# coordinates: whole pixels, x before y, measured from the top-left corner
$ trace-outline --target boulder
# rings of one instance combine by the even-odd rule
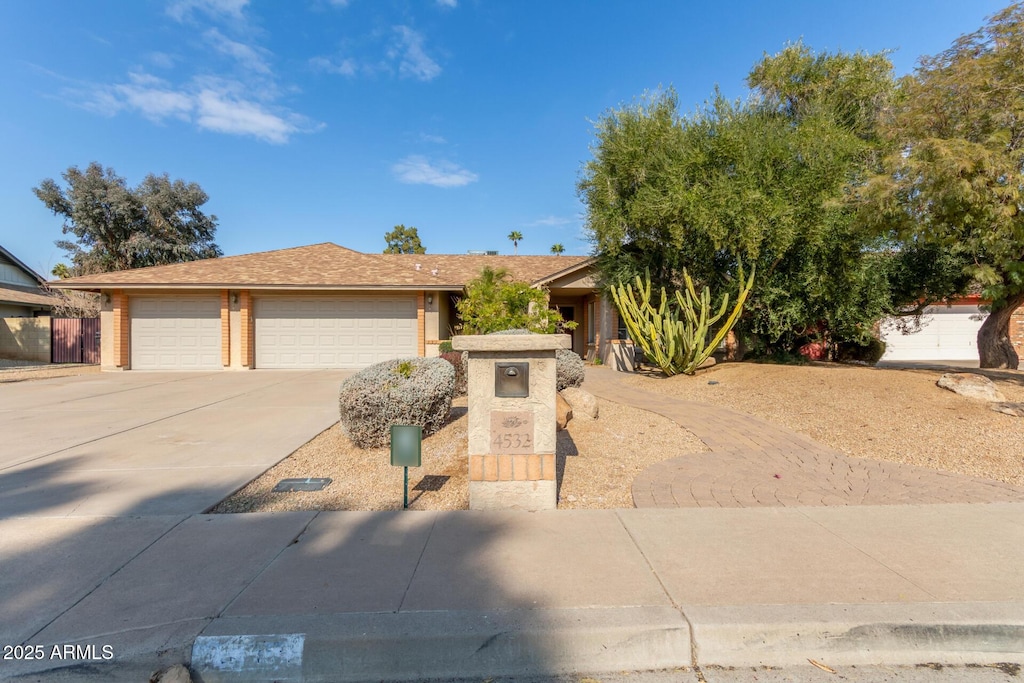
[[[1017,417],[1024,417],[1024,403],[1001,402],[991,404],[990,408],[998,412]]]
[[[560,393],[556,393],[556,420],[557,430],[564,430],[571,419],[573,415],[572,407],[568,402]]]
[[[153,674],[150,679],[150,683],[193,683],[188,669],[183,664],[177,664],[169,668],[159,671]]]
[[[967,397],[993,402],[1005,402],[1006,398],[995,386],[993,382],[985,376],[971,373],[946,373],[941,376],[937,383],[938,386]]]
[[[560,394],[570,405],[575,416],[582,416],[594,419],[598,417],[599,410],[597,398],[590,393],[580,388],[571,387],[561,390]]]

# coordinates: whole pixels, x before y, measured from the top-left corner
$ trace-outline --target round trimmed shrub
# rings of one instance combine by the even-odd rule
[[[372,448],[386,446],[390,443],[390,426],[397,424],[422,426],[424,436],[437,432],[444,424],[450,411],[455,384],[455,371],[451,363],[441,358],[417,358],[389,360],[367,367],[344,381],[340,389],[340,420],[343,432],[359,448]]]
[[[556,390],[560,391],[569,387],[581,387],[585,377],[585,363],[579,355],[568,349],[557,349],[556,354]],[[533,334],[530,330],[523,329],[513,329],[490,333],[498,335],[512,335]]]

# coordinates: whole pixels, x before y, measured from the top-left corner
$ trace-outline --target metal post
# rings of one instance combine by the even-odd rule
[[[404,469],[404,484],[403,491],[404,489],[403,505],[403,509],[408,509],[408,468],[407,466],[402,469]]]

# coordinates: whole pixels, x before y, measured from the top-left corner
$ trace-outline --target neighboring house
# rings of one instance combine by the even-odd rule
[[[557,306],[565,319],[578,322],[571,347],[583,356],[608,362],[617,347],[618,323],[615,308],[597,294],[591,258],[567,256],[423,255],[364,254],[328,242],[303,247],[86,276],[54,282],[53,286],[101,293],[101,364],[104,370],[201,370],[267,368],[359,368],[394,357],[437,355],[440,342],[448,338],[458,321],[455,303],[465,287],[486,266],[507,269],[512,276],[549,289],[551,306]]]
[[[51,354],[51,328],[49,315],[53,304],[53,297],[43,289],[44,279],[14,256],[11,252],[0,246],[0,358],[41,362],[49,362]]]
[[[14,256],[11,252],[0,246],[0,318],[36,317],[49,315],[54,299],[44,289],[45,280],[38,274]]]
[[[883,321],[880,326],[881,336],[887,345],[882,361],[978,361],[977,334],[987,315],[980,307],[986,303],[979,295],[971,295],[945,304],[937,304],[926,309],[921,321],[920,328],[905,335],[893,320]],[[1010,325],[1010,335],[1019,356],[1024,357],[1024,308],[1020,308],[1013,315]]]

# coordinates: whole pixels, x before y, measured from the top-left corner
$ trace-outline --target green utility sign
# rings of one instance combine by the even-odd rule
[[[422,439],[422,427],[413,425],[392,425],[390,430],[391,438],[391,465],[404,467],[403,509],[408,508],[408,467],[421,467]]]
[[[392,466],[421,467],[421,461],[422,427],[411,425],[391,425],[391,462]]]

